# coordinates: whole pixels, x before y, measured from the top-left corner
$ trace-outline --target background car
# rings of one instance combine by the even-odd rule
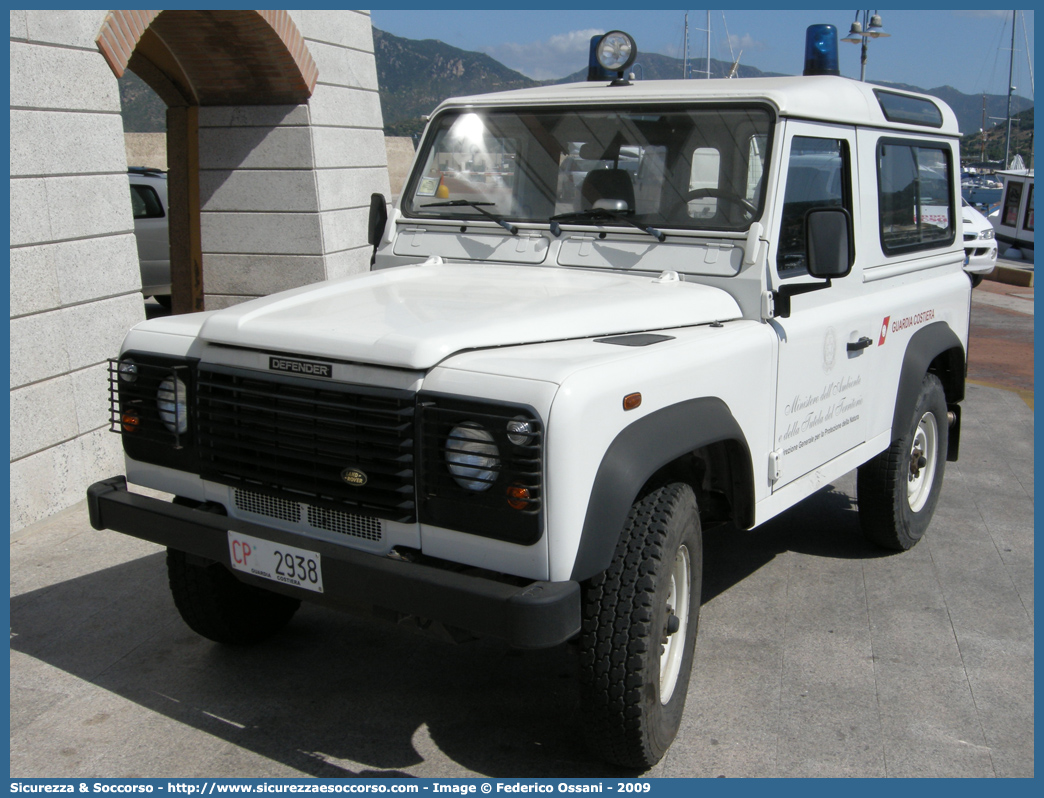
[[[993,227],[987,218],[966,200],[962,198],[962,211],[964,243],[966,254],[965,271],[970,275],[974,286],[979,285],[985,275],[993,271],[998,257],[998,248]]]
[[[171,308],[171,288],[168,222],[167,175],[160,170],[142,167],[129,167],[128,172],[131,200],[141,275],[143,297],[151,296],[164,307]]]

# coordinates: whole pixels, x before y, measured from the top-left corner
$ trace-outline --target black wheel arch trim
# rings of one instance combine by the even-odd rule
[[[942,381],[948,405],[954,405],[963,400],[965,392],[966,362],[965,348],[953,330],[944,322],[935,322],[914,333],[910,340],[903,358],[892,421],[892,437],[894,441],[901,436],[913,412],[925,374],[929,372],[931,366],[940,356],[948,354],[933,371]]]
[[[735,481],[742,484],[737,490],[736,524],[744,528],[752,527],[754,519],[753,496],[753,470],[749,447],[739,424],[724,401],[715,397],[702,397],[665,407],[639,419],[621,431],[606,450],[598,469],[590,496],[579,547],[570,579],[578,581],[587,579],[604,570],[610,563],[630,508],[639,491],[656,472],[684,455],[711,444],[729,442],[734,448],[732,460]]]

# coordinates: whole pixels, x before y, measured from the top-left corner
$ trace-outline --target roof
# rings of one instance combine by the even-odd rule
[[[869,125],[892,129],[959,136],[956,115],[943,101],[927,95],[888,89],[842,77],[826,76],[765,78],[694,80],[635,81],[625,86],[610,86],[603,81],[552,85],[505,92],[447,99],[438,109],[466,106],[548,105],[605,104],[694,101],[711,102],[762,101],[774,106],[782,116],[856,125]],[[942,127],[935,127],[891,122],[886,119],[874,92],[874,88],[887,92],[931,101],[942,114]]]

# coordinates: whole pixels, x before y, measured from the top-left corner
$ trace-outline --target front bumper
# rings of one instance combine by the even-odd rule
[[[548,648],[568,640],[580,631],[580,591],[578,582],[533,582],[520,587],[488,578],[372,555],[308,537],[306,546],[322,556],[324,592],[320,594],[247,574],[231,568],[227,531],[232,530],[285,545],[302,546],[301,536],[127,491],[126,477],[118,476],[92,485],[87,492],[90,521],[95,530],[110,529],[223,564],[237,579],[259,587],[339,609],[353,610],[366,605],[406,616],[417,616],[481,635],[502,639],[519,648]]]

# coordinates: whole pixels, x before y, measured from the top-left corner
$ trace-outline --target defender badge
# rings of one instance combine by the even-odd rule
[[[343,481],[350,485],[360,487],[366,484],[368,478],[364,471],[354,468],[346,468],[341,473],[341,477]]]
[[[279,371],[328,378],[332,378],[332,369],[331,364],[306,361],[273,356],[269,358],[269,369]]]

